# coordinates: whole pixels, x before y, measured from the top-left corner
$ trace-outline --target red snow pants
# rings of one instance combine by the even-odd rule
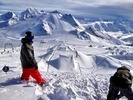
[[[45,84],[45,81],[42,77],[39,71],[34,68],[22,68],[22,73],[23,71],[21,78],[23,80],[27,80],[27,82],[30,78],[31,75],[33,79],[34,78],[38,84]]]

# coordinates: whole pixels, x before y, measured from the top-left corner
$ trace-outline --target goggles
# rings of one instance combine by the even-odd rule
[[[28,36],[29,41],[30,40],[33,40],[34,38],[34,36]]]

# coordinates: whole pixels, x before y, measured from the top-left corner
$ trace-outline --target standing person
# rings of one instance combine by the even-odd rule
[[[130,72],[130,71],[127,67],[123,66],[119,68],[118,68],[114,75],[112,77],[111,75],[110,81],[109,92],[108,90],[107,100],[119,100],[119,97],[120,99],[123,95],[124,96],[129,100],[133,100],[133,91],[131,87],[132,86],[132,82],[133,78],[131,73]]]
[[[22,66],[22,73],[21,80],[25,80],[28,81],[31,75],[33,77],[39,85],[43,85],[45,82],[45,81],[42,77],[38,70],[38,66],[34,56],[34,50],[32,45],[34,37],[32,34],[32,32],[28,31],[25,33],[25,37],[21,39],[22,44],[21,49],[20,58]]]

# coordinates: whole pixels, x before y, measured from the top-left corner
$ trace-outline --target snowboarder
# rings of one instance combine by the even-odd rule
[[[122,98],[120,97],[125,96],[127,98],[129,99],[127,100],[133,100],[133,91],[131,87],[132,85],[133,76],[132,75],[130,72],[130,71],[127,67],[123,66],[119,68],[118,68],[114,75],[112,77],[111,75],[110,81],[109,92],[108,90],[107,100],[119,100],[119,98]]]
[[[38,84],[41,85],[45,84],[45,79],[43,78],[42,77],[39,71],[38,70],[38,66],[34,56],[34,50],[32,45],[34,37],[32,34],[32,32],[28,31],[25,33],[25,37],[21,39],[22,45],[21,47],[20,58],[22,66],[22,73],[21,80],[25,80],[28,81],[31,75],[34,79],[35,79]]]

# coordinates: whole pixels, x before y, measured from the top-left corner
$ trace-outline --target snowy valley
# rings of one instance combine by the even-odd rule
[[[9,72],[5,73],[1,70],[0,73],[0,100],[105,100],[108,91],[109,81],[110,76],[115,72],[117,68],[124,65],[128,67],[133,74],[133,49],[132,45],[133,35],[132,36],[133,28],[133,21],[127,19],[121,18],[107,20],[105,19],[101,20],[93,19],[79,19],[75,17],[70,14],[63,14],[57,11],[49,12],[40,11],[33,8],[29,8],[18,15],[12,12],[8,12],[0,15],[0,68],[2,69],[5,65],[9,66],[10,70]],[[35,57],[38,63],[39,70],[48,83],[44,90],[44,94],[40,95],[41,94],[36,93],[36,87],[32,79],[28,84],[20,80],[21,73],[20,52],[21,43],[21,39],[26,31],[31,31],[34,33],[35,37],[33,45],[35,50]],[[126,100],[124,96],[121,100]]]

